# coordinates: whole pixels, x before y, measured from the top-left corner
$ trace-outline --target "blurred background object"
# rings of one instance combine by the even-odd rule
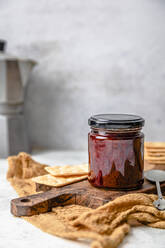
[[[11,1],[7,0],[0,3],[0,35],[9,42],[8,50],[21,56],[32,57],[39,61],[39,65],[35,68],[31,74],[25,98],[25,112],[28,131],[33,147],[41,147],[53,149],[87,149],[88,118],[93,114],[104,113],[128,113],[143,116],[146,120],[144,131],[146,135],[146,140],[157,141],[155,140],[165,141],[165,128],[165,99],[164,95],[165,89],[165,51],[164,46],[165,42],[164,25],[165,20],[164,9],[164,1],[144,0],[119,0],[115,1],[109,0],[83,0],[68,0],[64,1],[52,0],[29,1],[23,0]]]
[[[18,152],[23,151],[30,152],[30,148],[28,140],[26,127],[25,123],[23,110],[24,98],[24,88],[26,85],[29,73],[36,62],[28,60],[22,58],[18,58],[5,53],[6,42],[0,39],[0,140],[1,138],[0,147],[0,157],[6,157],[9,155],[16,155]]]

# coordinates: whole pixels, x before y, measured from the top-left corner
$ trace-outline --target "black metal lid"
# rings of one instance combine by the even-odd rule
[[[124,114],[97,114],[99,115],[94,115],[89,118],[88,123],[91,127],[95,128],[114,129],[122,129],[139,128],[143,126],[144,126],[145,120],[141,117],[136,115]]]

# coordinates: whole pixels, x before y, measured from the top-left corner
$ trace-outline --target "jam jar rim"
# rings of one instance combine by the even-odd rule
[[[127,114],[96,114],[98,115],[93,115],[88,119],[88,123],[91,128],[95,128],[98,129],[102,128],[103,129],[112,130],[117,131],[115,130],[120,130],[124,131],[137,128],[140,129],[144,126],[145,120],[141,117],[137,115]]]
[[[99,132],[103,132],[111,134],[112,133],[137,133],[141,132],[142,128],[143,127],[139,127],[137,128],[138,127],[132,128],[124,128],[126,129],[122,128],[123,129],[118,128],[114,129],[100,128],[90,127],[91,129],[91,131],[95,131],[99,133]]]

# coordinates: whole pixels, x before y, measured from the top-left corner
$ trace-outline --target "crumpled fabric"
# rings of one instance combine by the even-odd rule
[[[112,201],[96,209],[90,209],[90,208],[77,205],[71,205],[63,207],[59,207],[53,208],[51,212],[41,214],[29,217],[21,217],[43,231],[53,235],[69,239],[78,240],[88,240],[91,244],[91,248],[116,248],[122,241],[129,232],[131,227],[137,225],[145,225],[152,227],[165,229],[165,211],[160,211],[155,208],[152,203],[157,197],[156,195],[137,193],[133,194],[130,194],[119,197]],[[35,190],[35,185],[31,178],[35,176],[43,175],[47,173],[44,169],[45,165],[39,163],[33,160],[30,155],[24,153],[20,153],[16,156],[12,156],[8,158],[9,167],[7,175],[7,179],[11,182],[11,184],[17,192],[19,196],[25,196],[31,194],[37,193]]]

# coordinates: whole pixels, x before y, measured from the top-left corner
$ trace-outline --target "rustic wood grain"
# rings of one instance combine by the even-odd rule
[[[98,188],[91,186],[87,179],[82,181],[58,188],[52,187],[40,184],[36,184],[36,191],[45,191],[41,193],[24,197],[19,198],[11,200],[11,213],[16,216],[30,216],[51,211],[52,207],[69,205],[70,204],[74,204],[91,207],[92,208],[96,208],[118,197],[127,194],[140,192],[138,193],[156,193],[156,189],[155,184],[152,184],[145,179],[143,186],[139,189],[128,191],[116,191],[105,188]],[[161,186],[162,192],[165,192],[165,183],[162,183]],[[145,170],[152,168],[149,164],[145,163]]]

